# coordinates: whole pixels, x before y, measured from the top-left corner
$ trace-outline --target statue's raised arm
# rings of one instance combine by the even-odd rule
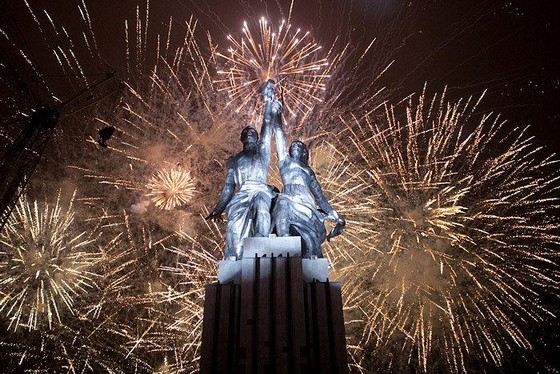
[[[277,154],[279,165],[281,165],[287,157],[288,153],[286,142],[286,138],[282,122],[282,114],[283,104],[277,99],[273,104],[271,110],[273,117],[272,121],[273,125],[275,139]]]
[[[259,142],[259,152],[262,156],[264,161],[268,167],[270,163],[271,151],[271,145],[273,113],[273,105],[276,100],[274,92],[274,88],[275,84],[273,80],[268,80],[263,87],[262,94],[264,102],[263,115],[263,120],[261,128],[261,138]]]

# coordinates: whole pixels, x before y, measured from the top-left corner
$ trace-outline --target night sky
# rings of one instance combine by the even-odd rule
[[[295,0],[292,23],[311,31],[318,40],[327,46],[338,38],[339,42],[349,42],[357,49],[363,48],[376,38],[369,60],[370,65],[381,67],[394,60],[394,64],[380,79],[379,84],[386,86],[391,100],[397,101],[426,87],[428,93],[441,92],[446,86],[449,99],[469,96],[479,96],[486,90],[486,96],[477,110],[482,113],[498,112],[510,128],[530,126],[528,134],[534,136],[534,144],[546,146],[550,153],[560,153],[560,5],[559,1],[447,0],[427,1],[361,0],[346,1],[334,0]],[[284,0],[255,1],[245,0],[200,1],[192,0],[150,0],[150,27],[153,35],[164,30],[170,16],[177,20],[185,20],[192,14],[200,21],[200,27],[211,32],[219,46],[225,46],[227,33],[238,33],[244,20],[265,16],[270,19],[286,18],[291,2]],[[40,36],[23,0],[0,0],[0,28],[12,37],[15,44],[26,52],[64,100],[73,96],[77,89],[69,86],[50,56],[48,45]],[[96,37],[106,62],[99,62],[97,74],[101,77],[109,68],[120,72],[125,68],[123,19],[134,19],[137,0],[91,0],[87,3]],[[46,8],[70,29],[80,30],[81,26],[75,4],[80,0],[28,0],[34,9]],[[20,61],[10,44],[0,37],[0,61],[10,67],[19,66]],[[32,80],[24,69],[17,73],[40,102],[46,95],[37,82]],[[11,86],[1,87],[0,99],[12,96],[25,101],[26,94]],[[558,351],[557,335],[552,332],[548,340],[556,349],[541,353],[554,366],[558,359],[552,355]],[[0,115],[11,112],[4,100],[0,104]]]
[[[557,1],[416,1],[405,2],[393,0],[374,1],[362,0],[349,2],[312,0],[294,2],[293,23],[309,29],[327,44],[337,36],[350,40],[357,46],[367,44],[373,37],[377,38],[371,58],[373,64],[394,59],[395,63],[383,77],[382,82],[399,97],[421,90],[424,84],[428,83],[428,90],[439,91],[447,85],[450,97],[464,95],[476,95],[489,90],[480,110],[500,112],[513,126],[529,126],[537,141],[557,151],[560,138],[558,127],[560,116],[560,72],[559,49],[560,31]],[[164,0],[150,3],[151,30],[162,28],[171,15],[186,17],[193,13],[200,21],[202,27],[211,31],[216,36],[239,31],[242,20],[265,15],[272,19],[287,16],[289,1],[212,1]],[[112,1],[100,0],[88,4],[95,32],[103,51],[123,50],[123,18],[134,18],[135,0]],[[4,10],[0,15],[0,25],[16,39],[16,43],[39,61],[46,50],[36,34],[24,31],[31,30],[34,26],[22,1],[9,1],[4,4]],[[74,0],[43,1],[35,0],[30,2],[36,9],[47,8],[67,25],[78,25]],[[121,52],[108,62],[117,69],[124,66]],[[2,49],[9,63],[11,59],[4,44]],[[49,65],[42,68],[48,76]]]

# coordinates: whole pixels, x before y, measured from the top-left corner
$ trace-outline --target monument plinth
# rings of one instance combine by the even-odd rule
[[[348,373],[340,284],[328,281],[328,260],[323,258],[301,258],[301,239],[297,237],[244,238],[242,258],[238,259],[224,260],[219,263],[219,282],[207,286],[204,313],[203,337],[200,369],[202,374],[249,373]]]

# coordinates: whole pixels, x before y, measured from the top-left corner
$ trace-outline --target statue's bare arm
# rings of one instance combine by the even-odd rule
[[[282,108],[281,104],[278,100],[275,104],[273,122],[274,133],[277,152],[278,159],[280,166],[287,156],[287,151],[286,138],[284,130],[282,124],[282,118],[281,114]]]
[[[231,160],[228,160],[227,165],[226,177],[223,188],[216,206],[210,214],[206,219],[215,219],[219,218],[231,200],[235,192],[235,171],[233,163],[235,163]]]
[[[310,172],[310,181],[309,186],[312,193],[315,199],[321,210],[322,210],[328,215],[330,219],[336,220],[340,219],[337,213],[331,206],[323,192],[321,187],[313,171],[309,170]]]
[[[273,106],[274,96],[268,97],[265,96],[264,101],[264,106],[263,121],[260,133],[259,148],[259,152],[266,164],[267,168],[270,161],[271,155],[272,119],[273,121]]]

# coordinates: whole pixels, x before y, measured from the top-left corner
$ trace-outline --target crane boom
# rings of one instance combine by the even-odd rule
[[[24,128],[9,147],[0,161],[0,232],[7,222],[12,211],[39,163],[44,153],[45,149],[59,122],[64,116],[74,114],[94,104],[100,100],[116,92],[120,93],[123,86],[121,81],[116,78],[114,74],[110,74],[104,79],[85,89],[63,104],[59,109],[45,106],[33,111]]]

